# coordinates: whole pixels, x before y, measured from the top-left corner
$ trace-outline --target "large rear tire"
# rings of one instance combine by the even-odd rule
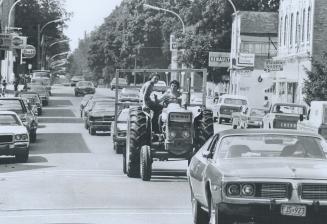
[[[206,109],[202,111],[201,115],[196,118],[195,121],[195,138],[194,140],[196,153],[197,152],[199,148],[200,149],[207,140],[214,134],[213,113],[211,110]]]
[[[123,173],[126,174],[127,173],[126,162],[126,149],[123,149]]]
[[[140,154],[140,175],[142,180],[145,181],[150,181],[152,172],[152,165],[151,150],[149,146],[143,145],[145,146],[142,146]]]
[[[140,177],[140,150],[143,145],[149,145],[151,138],[151,131],[150,133],[151,128],[149,124],[147,124],[148,120],[146,116],[141,107],[137,107],[135,108],[131,108],[129,112],[129,117],[127,134],[126,145],[126,172],[128,177]]]

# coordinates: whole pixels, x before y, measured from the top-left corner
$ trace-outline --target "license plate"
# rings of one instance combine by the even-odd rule
[[[304,205],[282,205],[281,208],[281,214],[286,216],[290,216],[305,217],[306,215],[306,206]]]

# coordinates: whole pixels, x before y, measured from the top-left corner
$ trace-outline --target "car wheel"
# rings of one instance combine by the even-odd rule
[[[48,106],[48,101],[45,101],[44,104],[44,106]]]
[[[208,215],[209,213],[209,223],[212,224],[233,224],[233,223],[230,217],[221,212],[219,212],[218,206],[215,206],[213,201],[212,198],[211,198],[208,210],[209,210]]]
[[[77,91],[76,93],[75,91],[75,97],[79,96],[78,95]]]
[[[31,143],[35,143],[36,141],[36,129],[32,129],[34,130],[30,132],[30,141]]]
[[[220,118],[218,118],[218,124],[222,124],[222,119]]]
[[[42,114],[42,109],[40,107],[38,110],[38,115],[41,116]]]
[[[233,129],[237,129],[237,125],[233,125]]]
[[[84,124],[85,129],[89,129],[89,127],[87,123],[87,121],[85,121]]]
[[[122,151],[121,147],[119,146],[117,142],[114,142],[114,152],[115,150],[116,154],[120,154]]]
[[[94,135],[96,134],[96,130],[91,126],[89,126],[89,134],[93,136]]]
[[[126,149],[123,149],[123,173],[126,174],[127,172],[126,166],[127,168],[126,163]]]
[[[23,163],[28,161],[29,153],[29,149],[27,149],[23,151],[18,152],[20,153],[15,154],[15,160],[18,162]]]
[[[195,198],[193,192],[191,194],[192,209],[193,219],[193,223],[196,224],[205,224],[209,223],[209,217],[208,213],[204,211],[199,203]]]
[[[140,175],[142,180],[145,181],[150,181],[152,172],[152,163],[151,150],[149,146],[142,146],[140,153]]]

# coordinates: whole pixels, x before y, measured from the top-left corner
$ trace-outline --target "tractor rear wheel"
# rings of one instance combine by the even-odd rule
[[[151,151],[150,147],[145,145],[146,146],[142,146],[140,154],[140,175],[142,180],[145,181],[150,181],[152,172],[152,162]]]
[[[147,124],[148,120],[146,116],[141,107],[131,108],[129,114],[128,128],[127,132],[126,149],[126,172],[128,177],[140,177],[140,151],[142,146],[148,145],[151,140],[151,134],[150,132],[151,128],[149,124]]]
[[[213,112],[210,110],[206,109],[202,111],[201,115],[196,118],[195,121],[194,126],[195,124],[195,138],[194,140],[196,153],[197,152],[199,148],[200,149],[207,140],[214,134],[213,117]]]

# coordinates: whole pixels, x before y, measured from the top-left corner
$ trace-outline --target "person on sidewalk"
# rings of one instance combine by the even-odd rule
[[[5,96],[6,92],[7,83],[5,79],[2,81],[2,88],[3,86],[2,91],[2,96]]]

